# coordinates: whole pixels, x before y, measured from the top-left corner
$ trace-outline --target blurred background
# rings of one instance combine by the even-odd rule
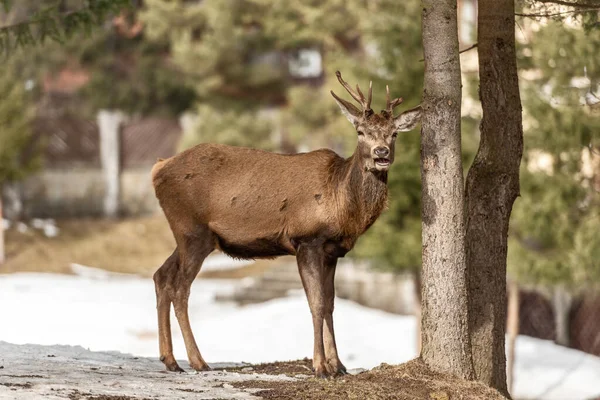
[[[1,61],[0,76],[0,175],[2,223],[0,249],[0,340],[13,343],[64,344],[157,357],[158,351],[152,275],[172,251],[175,243],[153,193],[149,172],[156,159],[169,157],[200,142],[217,142],[294,154],[327,146],[347,158],[357,144],[354,129],[341,114],[328,91],[344,94],[333,73],[339,69],[350,84],[373,82],[375,109],[385,107],[385,85],[410,108],[421,101],[423,71],[419,1],[301,0],[290,2],[259,0],[132,0],[130,6],[93,31],[78,33],[67,41],[17,49]],[[538,4],[520,1],[516,30],[525,140],[521,192],[512,214],[508,260],[510,296],[509,328],[516,347],[513,392],[516,398],[589,399],[600,397],[600,86],[600,28],[597,11],[540,18]],[[382,362],[399,363],[418,355],[419,277],[421,249],[419,132],[415,130],[398,136],[396,160],[390,173],[390,207],[338,268],[336,322],[341,357],[348,367],[370,368]],[[242,263],[216,253],[208,258],[191,295],[190,312],[200,348],[208,361],[274,361],[310,356],[312,343],[310,316],[293,258]],[[463,159],[466,172],[478,146],[479,105],[475,0],[460,0],[458,9],[460,46],[463,75]],[[53,1],[20,0],[7,12],[0,12],[0,27],[23,21]],[[82,6],[82,0],[61,0],[57,4],[64,13]],[[181,336],[175,336],[176,357],[185,356]]]

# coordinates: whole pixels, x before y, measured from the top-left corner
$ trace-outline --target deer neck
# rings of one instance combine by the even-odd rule
[[[338,184],[333,187],[337,187],[337,195],[341,207],[340,211],[342,219],[349,218],[354,222],[352,231],[356,231],[361,234],[369,228],[380,215],[387,205],[388,194],[387,179],[387,172],[371,171],[367,170],[361,159],[358,149],[351,157],[345,160],[341,166],[335,171],[338,175],[337,179]]]

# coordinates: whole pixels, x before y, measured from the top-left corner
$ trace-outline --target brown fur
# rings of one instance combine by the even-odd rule
[[[215,144],[201,144],[166,160],[159,160],[152,170],[152,179],[157,197],[169,223],[177,244],[175,251],[155,274],[161,359],[172,372],[181,370],[173,358],[169,316],[172,302],[183,334],[190,364],[196,371],[208,368],[197,347],[188,321],[187,304],[191,284],[199,271],[205,257],[217,248],[233,257],[247,259],[295,255],[313,317],[315,345],[313,363],[317,375],[333,375],[346,372],[338,357],[333,327],[334,278],[337,259],[352,249],[358,237],[372,225],[387,205],[387,167],[376,164],[376,149],[388,148],[389,160],[393,162],[395,134],[399,122],[389,114],[376,115],[369,110],[350,109],[337,101],[359,132],[359,143],[355,152],[350,158],[344,159],[328,149],[293,155],[276,154],[258,150]],[[414,113],[421,110],[414,109],[404,113],[414,120]]]

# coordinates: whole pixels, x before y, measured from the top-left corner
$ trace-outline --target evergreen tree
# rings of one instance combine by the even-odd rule
[[[104,23],[107,16],[120,10],[129,5],[129,0],[111,0],[51,1],[47,0],[35,1],[28,0],[16,2],[12,0],[0,0],[0,9],[5,15],[0,14],[0,55],[9,55],[16,49],[39,44],[43,45],[49,41],[63,42],[76,34],[84,33],[89,35],[94,27]]]
[[[16,72],[13,65],[5,63],[0,72],[0,92],[3,96],[0,100],[0,187],[5,183],[19,180],[26,176],[37,165],[36,158],[23,152],[31,144],[31,125],[33,117],[33,109],[30,98],[27,94],[26,87],[27,82],[20,77]]]
[[[533,35],[530,41],[522,46],[519,60],[522,66],[539,74],[537,78],[524,81],[523,89],[524,99],[526,149],[522,169],[522,197],[516,205],[513,220],[515,243],[512,247],[510,267],[512,273],[523,282],[548,285],[565,284],[571,286],[582,285],[600,276],[600,263],[591,266],[588,261],[600,243],[597,238],[589,237],[592,242],[583,246],[582,237],[588,237],[589,222],[598,212],[600,205],[600,194],[593,181],[598,171],[583,172],[587,160],[596,157],[600,143],[600,119],[585,103],[586,93],[594,93],[600,80],[600,30],[596,29],[586,34],[581,26],[568,27],[559,22],[550,22]]]
[[[570,19],[569,23],[553,21],[543,25],[520,48],[519,61],[522,69],[530,71],[522,86],[524,110],[525,142],[524,161],[521,170],[521,198],[516,202],[511,225],[511,243],[508,260],[509,273],[522,284],[539,285],[556,294],[555,299],[560,300],[564,291],[575,293],[582,288],[588,288],[600,278],[600,264],[598,256],[600,240],[595,232],[600,211],[600,193],[597,184],[600,141],[600,120],[596,111],[589,104],[589,99],[596,96],[600,79],[600,29],[586,29],[586,20]],[[569,307],[558,300],[555,311],[557,318],[557,341],[568,345],[568,320],[563,314],[568,313]]]
[[[147,37],[154,42],[166,42],[171,63],[180,71],[178,77],[192,87],[197,100],[199,123],[196,130],[183,141],[186,147],[204,141],[210,141],[269,148],[273,120],[258,114],[259,107],[280,104],[284,98],[285,71],[282,62],[274,52],[274,42],[261,26],[265,8],[251,1],[211,0],[195,3],[182,1],[148,0],[141,15]]]
[[[0,265],[5,260],[2,215],[2,188],[6,184],[23,178],[38,166],[38,159],[34,150],[31,146],[31,124],[33,116],[33,109],[26,91],[26,82],[18,76],[12,63],[5,63],[0,72],[0,92],[2,96],[0,100]]]
[[[419,272],[421,264],[421,199],[420,154],[419,150],[420,136],[417,132],[400,134],[397,140],[397,155],[389,175],[390,207],[359,242],[353,254],[363,257],[368,257],[376,261],[375,265],[397,271]],[[417,61],[422,58],[420,13],[421,9],[419,2],[405,2],[383,1],[371,5],[370,17],[361,21],[365,41],[377,49],[365,64],[370,64],[372,73],[383,70],[385,79],[380,79],[378,87],[383,87],[385,83],[390,85],[390,89],[406,99],[408,104],[415,105],[420,103],[422,90],[423,64]],[[399,14],[405,18],[397,18]]]

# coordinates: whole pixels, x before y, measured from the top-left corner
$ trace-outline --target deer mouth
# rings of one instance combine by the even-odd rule
[[[389,158],[375,158],[374,161],[377,168],[377,169],[381,170],[385,170],[389,169],[391,163]]]

